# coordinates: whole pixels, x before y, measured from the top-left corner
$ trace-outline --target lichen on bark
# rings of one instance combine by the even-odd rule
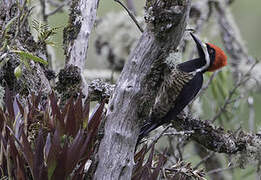
[[[81,16],[81,11],[80,11],[78,3],[79,3],[79,0],[75,0],[73,1],[72,2],[72,6],[71,4],[70,11],[69,20],[67,25],[64,29],[63,34],[63,40],[64,50],[67,60],[69,57],[68,53],[67,55],[68,49],[68,45],[77,38],[78,33],[80,32],[81,26],[82,25],[79,17]]]
[[[18,2],[10,0],[9,2],[2,1],[0,10],[1,14],[0,22],[1,26],[0,35],[0,48],[1,66],[0,83],[4,86],[6,86],[17,93],[21,95],[26,95],[30,92],[36,93],[42,90],[45,95],[50,91],[50,86],[49,82],[46,78],[44,73],[46,67],[35,62],[29,58],[24,58],[12,51],[14,50],[18,50],[25,53],[29,53],[34,56],[38,56],[42,58],[42,59],[46,59],[46,53],[38,43],[34,41],[30,29],[28,21],[28,16],[30,11],[27,7],[26,2],[20,1],[18,6]],[[21,72],[21,77],[16,77],[14,74],[14,70],[19,64]]]
[[[60,95],[61,97],[62,102],[63,102],[73,96],[77,97],[78,93],[81,92],[81,84],[82,80],[81,77],[81,73],[80,69],[76,66],[72,65],[70,65],[61,70],[60,71],[58,75],[58,80],[55,88]]]

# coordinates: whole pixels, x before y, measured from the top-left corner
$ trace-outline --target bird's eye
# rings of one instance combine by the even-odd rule
[[[212,48],[210,48],[209,51],[210,54],[214,54],[215,52],[216,51]]]

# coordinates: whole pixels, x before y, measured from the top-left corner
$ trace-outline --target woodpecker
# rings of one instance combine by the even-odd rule
[[[150,132],[160,126],[164,124],[169,123],[176,118],[179,113],[184,109],[197,94],[200,90],[202,86],[203,82],[203,74],[208,71],[212,72],[226,66],[227,62],[227,57],[223,51],[218,47],[210,43],[203,43],[194,35],[190,33],[196,45],[199,57],[179,64],[172,70],[169,76],[165,78],[160,87],[159,92],[155,100],[155,103],[149,118],[142,127],[139,135],[138,142]]]

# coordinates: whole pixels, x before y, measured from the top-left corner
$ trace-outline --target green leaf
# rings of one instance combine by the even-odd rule
[[[11,25],[15,22],[18,17],[19,16],[16,16],[13,18],[6,24],[3,35],[5,35],[6,32],[10,29]]]
[[[41,63],[45,65],[48,65],[48,62],[45,60],[39,57],[34,55],[31,53],[23,51],[17,50],[12,50],[11,52],[17,53],[18,54],[23,58],[33,60],[33,61]]]
[[[16,78],[20,78],[22,74],[21,66],[20,65],[18,66],[14,69],[14,74]]]
[[[217,86],[218,91],[224,100],[225,98],[226,100],[227,95],[225,87],[225,83],[220,81],[220,79],[218,79],[216,84]]]
[[[57,165],[57,163],[54,159],[54,161],[51,161],[53,162],[49,164],[48,169],[48,180],[50,180],[52,177],[55,169]]]
[[[213,96],[215,100],[218,99],[218,96],[216,84],[216,80],[213,80],[212,85],[211,83],[211,88]]]
[[[57,34],[57,30],[61,28],[62,27],[51,27],[47,24],[43,22],[36,20],[38,19],[33,19],[32,22],[32,26],[35,30],[36,31],[37,31],[38,40],[41,42],[46,42],[48,44],[46,41],[51,37]],[[51,45],[53,44],[55,43],[51,43]]]

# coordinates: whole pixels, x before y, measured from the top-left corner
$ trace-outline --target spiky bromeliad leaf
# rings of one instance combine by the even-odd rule
[[[148,149],[147,150],[146,144],[142,149],[142,150],[135,155],[135,159],[136,165],[133,172],[132,180],[146,179],[151,180],[156,180],[158,177],[160,173],[160,171],[164,165],[166,161],[166,160],[165,156],[160,154],[159,157],[159,159],[155,168],[153,166],[153,159],[155,155],[154,150],[155,143],[151,147],[151,149],[149,157],[146,163],[144,165],[144,158]]]
[[[3,167],[0,163],[0,168],[4,168],[4,176],[8,177],[9,175],[14,179],[65,179],[69,177],[72,179],[83,179],[84,175],[84,168],[87,161],[94,152],[95,142],[97,138],[98,128],[102,118],[104,103],[99,104],[88,122],[86,127],[83,125],[89,115],[89,104],[83,104],[80,96],[76,101],[72,100],[66,103],[65,107],[59,107],[54,93],[49,96],[48,103],[41,104],[41,92],[37,95],[31,94],[26,104],[21,104],[18,100],[19,96],[15,96],[8,90],[6,94],[4,110],[0,108],[0,128],[1,132],[5,131],[5,133],[0,133],[0,141],[1,146],[0,151],[4,151],[2,155],[5,160]],[[37,137],[31,141],[29,139],[30,130],[28,127],[32,124],[40,124],[38,131]],[[74,126],[73,131],[68,126],[68,124],[80,123],[80,125]],[[16,116],[19,116],[19,122],[15,122]],[[78,133],[70,133],[74,131]],[[82,113],[81,115],[76,113]]]
[[[48,62],[45,60],[39,57],[34,55],[31,53],[19,50],[12,50],[11,52],[18,54],[22,59],[29,59],[42,64],[44,65],[48,65]]]
[[[36,140],[35,147],[35,151],[33,165],[34,163],[33,170],[33,175],[34,179],[44,180],[47,179],[47,170],[45,166],[44,157],[44,145],[45,141],[43,136],[43,132],[41,129]]]

